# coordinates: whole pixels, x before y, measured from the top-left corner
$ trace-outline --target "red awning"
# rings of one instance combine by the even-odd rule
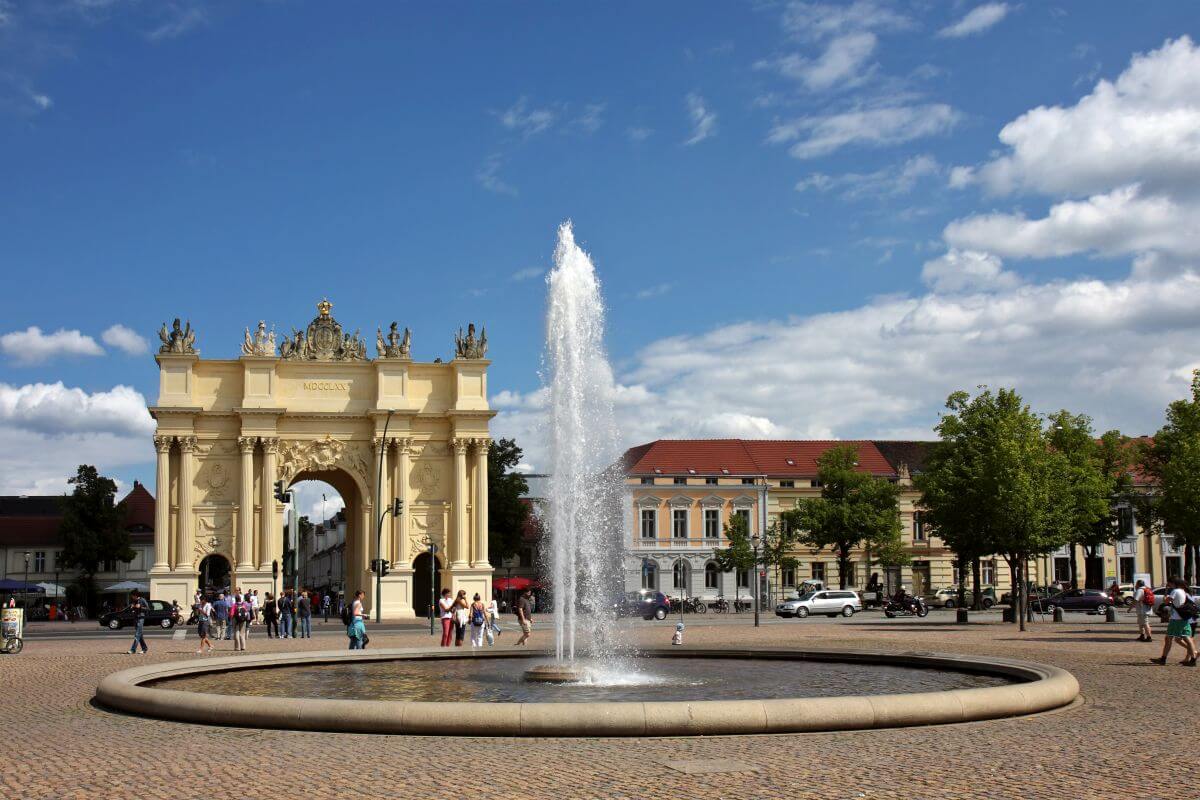
[[[523,590],[527,588],[541,588],[541,584],[536,581],[523,577],[498,578],[493,581],[493,588],[500,590]]]

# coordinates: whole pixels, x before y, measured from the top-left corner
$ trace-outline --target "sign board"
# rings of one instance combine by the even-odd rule
[[[21,638],[23,635],[23,609],[19,608],[3,608],[0,614],[0,639]]]

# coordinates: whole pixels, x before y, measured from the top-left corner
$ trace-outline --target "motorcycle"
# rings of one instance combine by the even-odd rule
[[[894,618],[898,616],[914,616],[924,618],[929,612],[928,607],[922,598],[908,598],[904,603],[899,603],[894,600],[889,600],[884,606],[884,613],[887,618]]]

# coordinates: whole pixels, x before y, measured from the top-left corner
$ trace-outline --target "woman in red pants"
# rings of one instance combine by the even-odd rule
[[[449,588],[443,588],[438,604],[442,629],[441,647],[450,647],[453,635],[453,616],[454,602]]]

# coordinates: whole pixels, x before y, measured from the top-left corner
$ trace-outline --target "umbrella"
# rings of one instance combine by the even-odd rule
[[[107,587],[102,591],[107,592],[128,592],[136,590],[142,592],[147,592],[150,588],[145,584],[127,580]]]
[[[527,588],[541,588],[540,583],[524,577],[520,577],[510,578],[506,577],[493,580],[493,588],[500,590],[523,590]]]
[[[46,595],[65,596],[65,588],[60,585],[50,582],[37,583],[37,585]]]
[[[38,585],[21,581],[5,579],[0,579],[0,591],[11,592],[37,592],[41,590]]]

